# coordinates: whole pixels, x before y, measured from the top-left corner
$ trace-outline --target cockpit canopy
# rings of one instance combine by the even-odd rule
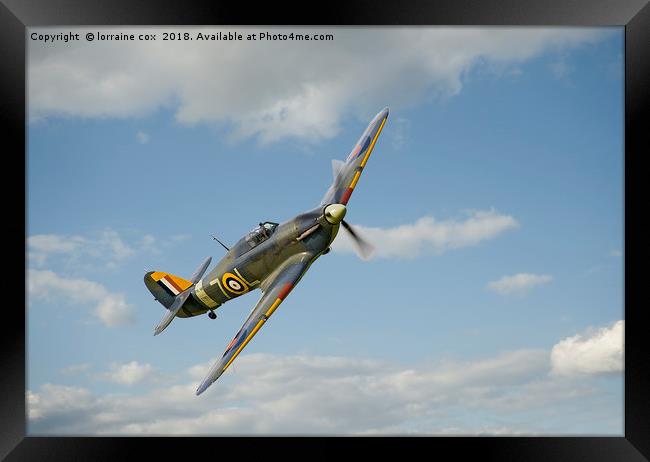
[[[269,222],[260,223],[260,224],[248,233],[233,247],[232,252],[235,257],[242,255],[266,240],[274,233],[279,223]]]
[[[265,222],[261,223],[247,234],[245,238],[246,241],[249,245],[252,248],[270,237],[275,230],[279,223]]]

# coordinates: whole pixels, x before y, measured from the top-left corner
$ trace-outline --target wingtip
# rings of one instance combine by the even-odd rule
[[[389,114],[389,107],[384,107],[383,109],[376,114],[371,123],[377,123],[384,119],[388,119],[387,118]]]
[[[199,386],[196,391],[197,396],[201,394],[219,379],[223,373],[223,368],[218,361],[211,369],[205,377]]]
[[[195,393],[197,397],[198,396],[201,395],[211,384],[213,382],[203,382],[197,389]]]

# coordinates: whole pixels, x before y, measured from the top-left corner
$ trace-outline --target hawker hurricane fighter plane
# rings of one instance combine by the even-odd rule
[[[227,253],[207,275],[203,276],[211,262],[211,257],[207,258],[188,280],[165,272],[147,272],[144,277],[145,284],[153,295],[168,311],[155,330],[154,336],[161,333],[175,317],[183,318],[201,315],[207,312],[210,318],[216,318],[214,310],[230,300],[257,288],[261,289],[262,295],[239,331],[228,345],[222,356],[213,366],[196,391],[198,396],[218,379],[270,317],[299,281],[313,262],[322,255],[328,253],[341,225],[349,232],[361,256],[366,258],[373,249],[343,220],[346,214],[346,206],[388,117],[388,107],[372,120],[345,161],[333,161],[334,181],[317,207],[282,223],[266,222],[260,224],[236,243]]]

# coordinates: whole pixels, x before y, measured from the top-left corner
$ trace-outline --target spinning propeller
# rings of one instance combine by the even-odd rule
[[[374,253],[375,249],[373,245],[369,243],[366,239],[362,238],[358,232],[348,223],[342,219],[341,223],[346,231],[351,235],[355,250],[361,259],[368,260]]]
[[[331,204],[325,208],[324,215],[325,219],[331,224],[341,224],[346,231],[350,234],[357,255],[364,260],[367,260],[371,257],[375,250],[374,246],[361,236],[358,231],[353,228],[350,224],[343,219],[346,213],[346,207],[342,204]]]

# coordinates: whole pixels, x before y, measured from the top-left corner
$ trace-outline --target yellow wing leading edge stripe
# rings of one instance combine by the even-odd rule
[[[371,144],[360,165],[362,167],[364,167],[369,157],[380,134],[387,119],[385,117],[382,121],[380,126]]]
[[[274,312],[306,272],[317,257],[313,257],[302,271],[298,278],[293,281],[284,283],[278,293],[277,297],[269,308],[264,314],[247,337],[237,349],[230,359],[222,369],[222,374],[236,358],[240,352],[241,352],[263,325],[266,321]]]
[[[361,173],[360,171],[357,171],[349,187],[353,189],[354,189],[359,178]]]
[[[241,351],[249,342],[261,327],[265,321],[263,317],[256,325],[255,327],[236,351],[231,358],[223,368],[222,371],[225,371],[229,366],[236,358]]]
[[[381,123],[374,137],[357,170],[352,180],[347,188],[343,194],[341,198],[340,203],[346,205],[359,180],[362,170],[365,166],[369,157],[373,150],[377,140],[380,134],[387,119],[385,117]]]
[[[225,371],[243,349],[250,341],[257,332],[271,315],[275,311],[282,301],[282,299],[278,297],[267,311],[264,316],[260,319],[254,328],[244,341],[235,352],[231,358],[226,364],[221,371]]]

